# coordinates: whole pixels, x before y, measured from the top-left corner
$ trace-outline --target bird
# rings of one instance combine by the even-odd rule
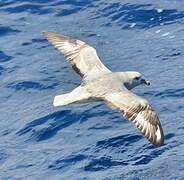
[[[102,101],[106,103],[111,109],[119,111],[123,117],[134,124],[134,125],[143,135],[150,143],[157,147],[164,144],[164,135],[162,127],[159,118],[157,114],[153,108],[147,100],[135,94],[130,90],[135,87],[141,85],[150,85],[150,81],[144,79],[141,73],[136,71],[113,72],[103,64],[97,54],[96,49],[83,41],[67,36],[58,34],[53,32],[42,32],[43,36],[60,52],[71,65],[75,72],[81,77],[81,81],[80,85],[72,90],[71,92],[55,96],[54,99],[53,104],[56,108],[58,106],[63,106],[74,103],[84,103],[94,101]]]

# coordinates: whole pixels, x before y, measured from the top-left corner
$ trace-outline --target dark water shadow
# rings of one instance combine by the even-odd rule
[[[29,140],[41,141],[46,140],[53,137],[59,131],[62,129],[67,127],[80,120],[80,115],[72,112],[68,110],[63,111],[55,112],[51,114],[40,118],[32,121],[32,122],[29,123],[23,128],[16,133],[19,137],[20,136],[28,134],[30,136]]]
[[[27,12],[33,14],[37,14],[41,15],[50,13],[52,10],[49,8],[37,3],[30,3],[30,1],[26,1],[28,2],[26,3],[19,4],[21,3],[18,4],[17,2],[19,1],[17,1],[14,3],[10,3],[15,5],[14,6],[8,7],[2,7],[1,10],[2,11],[10,13],[10,14],[17,13]],[[23,2],[22,0],[21,2]],[[19,5],[16,5],[17,4]]]
[[[98,116],[99,117],[107,116],[107,114],[110,115],[114,113],[110,111],[111,110],[107,111],[103,109],[100,109],[100,106],[104,104],[99,104],[101,105],[94,106],[90,109],[85,111],[80,115],[83,117],[88,117],[88,119],[91,118],[96,117],[98,120]],[[82,118],[80,121],[80,123],[84,123],[87,119],[86,118]],[[96,108],[96,112],[95,110]]]
[[[184,97],[184,88],[180,88],[182,89],[167,89],[163,91],[156,94],[154,95],[157,97],[165,98],[169,98],[174,97],[175,98],[176,97],[180,98]]]
[[[149,163],[153,160],[157,158],[161,155],[168,150],[173,149],[171,148],[175,147],[175,144],[168,144],[167,142],[172,139],[172,138],[176,136],[175,135],[174,133],[169,133],[165,135],[165,142],[163,146],[159,147],[157,147],[157,148],[152,145],[148,144],[144,145],[141,150],[142,151],[138,151],[138,155],[139,154],[141,155],[136,156],[129,161],[132,161],[133,163],[133,165],[145,165]],[[149,151],[148,153],[145,154],[146,151]],[[150,151],[148,150],[152,150]]]
[[[0,68],[0,75],[2,75],[5,70],[1,65]]]
[[[90,7],[91,7],[95,6],[93,5],[95,1],[99,1],[97,0],[84,0],[86,1],[80,0],[79,1],[73,0],[69,0],[71,1],[65,0],[66,1],[61,1],[55,4],[55,6],[62,5],[67,5],[66,7],[68,8],[62,8],[61,11],[56,14],[56,16],[65,16],[77,13],[80,11],[82,11]],[[69,8],[68,6],[69,4]]]
[[[5,2],[6,1],[0,1],[0,7],[3,7],[8,5],[13,4],[13,1],[9,1]]]
[[[0,156],[0,166],[3,165],[4,162],[8,159],[8,155],[1,149]]]
[[[175,138],[175,134],[173,133],[169,133],[165,135],[165,140],[169,140],[173,138],[174,136]]]
[[[6,62],[11,60],[12,58],[12,57],[7,55],[2,51],[0,51],[0,64],[2,62]]]
[[[26,46],[36,43],[43,43],[47,42],[47,40],[43,38],[42,39],[40,38],[35,38],[30,41],[32,42],[25,42],[20,45],[25,46]]]
[[[56,16],[65,16],[73,14],[78,12],[82,10],[84,8],[80,7],[73,7],[73,8],[60,10],[62,11],[58,13],[57,12]]]
[[[97,12],[97,16],[94,18],[97,18],[101,16],[109,18],[110,22],[107,23],[107,26],[109,26],[109,23],[114,22],[118,23],[123,29],[137,28],[140,29],[147,29],[153,27],[158,26],[161,24],[171,24],[183,18],[184,18],[184,12],[182,11],[177,11],[177,9],[165,9],[160,12],[156,9],[154,8],[152,4],[141,4],[143,5],[134,4],[126,3],[128,4],[114,3],[109,3],[103,9],[99,9]],[[131,27],[131,23],[135,23],[135,26]]]
[[[143,97],[144,95],[147,96],[153,96],[157,93],[159,92],[157,91],[146,91],[148,92],[143,92]]]
[[[95,146],[93,150],[93,154],[97,155],[102,152],[103,156],[93,158],[92,157],[90,161],[84,168],[85,171],[98,171],[103,170],[116,166],[125,166],[129,164],[129,162],[126,158],[126,160],[122,160],[122,158],[116,159],[113,158],[112,153],[108,153],[110,152],[108,151],[113,152],[120,154],[119,157],[124,156],[126,156],[123,154],[126,154],[128,159],[129,159],[129,150],[127,149],[131,148],[131,146],[139,141],[142,137],[138,135],[134,135],[128,134],[126,135],[124,135],[106,139],[101,141],[98,141]],[[105,155],[104,153],[105,151]]]
[[[47,83],[48,84],[43,84],[43,82],[31,81],[19,81],[17,82],[13,82],[8,84],[7,87],[8,88],[15,89],[17,91],[23,90],[24,91],[32,89],[33,90],[43,90],[52,89],[59,84],[56,82],[55,82],[50,85]]]
[[[3,36],[11,34],[16,34],[14,33],[22,32],[20,30],[11,28],[12,27],[2,26],[0,23],[0,36]]]
[[[95,171],[104,170],[110,168],[114,166],[125,166],[129,164],[136,165],[134,166],[140,165],[144,165],[148,164],[153,160],[157,158],[161,155],[168,150],[169,150],[176,146],[176,144],[175,143],[171,144],[171,143],[167,144],[174,136],[175,138],[175,134],[171,133],[168,133],[165,137],[165,142],[166,142],[163,146],[159,147],[156,147],[149,143],[147,143],[141,147],[138,145],[138,141],[144,137],[137,135],[129,135],[131,134],[111,138],[97,142],[97,143],[94,149],[93,148],[93,153],[96,154],[100,153],[101,151],[104,152],[103,155],[98,158],[92,158],[92,160],[85,166],[85,170],[88,171]],[[121,153],[118,155],[119,159],[118,160],[113,158],[112,152],[119,153]],[[126,157],[125,161],[124,157]]]
[[[84,167],[84,170],[87,171],[93,172],[94,171],[99,171],[107,169],[111,167],[120,166],[124,166],[128,164],[128,163],[125,162],[120,160],[119,161],[117,160],[113,160],[113,158],[111,157],[102,157],[98,159],[93,159],[89,164]]]
[[[171,61],[176,61],[177,60],[178,62],[178,56],[181,56],[183,54],[181,49],[179,48],[174,48],[167,50],[167,53],[165,54],[163,54],[163,52],[158,55],[157,55],[154,57],[160,59],[158,60],[173,62]]]
[[[80,0],[72,0],[52,1],[48,2],[50,1],[45,2],[44,0],[32,0],[34,1],[26,0],[17,0],[16,2],[12,0],[9,3],[3,4],[1,10],[10,13],[16,13],[27,12],[31,14],[37,14],[42,15],[46,14],[55,13],[57,17],[58,16],[65,16],[76,13],[90,6],[93,6],[93,2],[95,1],[89,0],[84,0],[86,1]],[[57,10],[56,12],[56,8],[57,6]]]
[[[166,149],[167,151],[167,148],[162,148],[164,149],[157,149],[150,152],[152,153],[145,155],[147,154],[141,154],[141,155],[136,157],[131,160],[133,163],[133,165],[145,165],[149,163],[156,158],[165,152]]]
[[[85,155],[81,154],[77,154],[75,155],[71,155],[67,157],[63,158],[61,158],[57,160],[48,166],[48,168],[54,170],[58,170],[63,168],[67,168],[66,167],[71,165],[71,164],[73,165],[77,163],[86,159],[87,157]]]
[[[114,148],[124,147],[136,142],[138,142],[142,137],[139,135],[133,135],[127,134],[129,135],[124,135],[111,138],[105,140],[99,141],[96,143],[96,151],[97,151],[103,148],[116,147]]]
[[[48,139],[54,136],[58,131],[71,125],[77,122],[82,123],[86,121],[91,117],[95,117],[104,116],[106,115],[106,113],[97,111],[98,112],[94,112],[91,110],[87,110],[83,113],[72,113],[72,111],[68,110],[64,110],[66,111],[61,111],[55,112],[51,114],[32,121],[33,122],[28,123],[25,127],[18,131],[16,134],[20,136],[24,135],[28,133],[30,137],[30,139],[33,139],[37,141],[40,141]]]

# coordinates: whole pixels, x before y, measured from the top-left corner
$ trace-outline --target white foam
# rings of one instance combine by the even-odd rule
[[[164,10],[159,8],[157,9],[156,9],[158,13],[164,12],[162,11]]]
[[[161,29],[160,29],[156,31],[154,32],[156,33],[160,33],[161,31]]]
[[[164,37],[170,35],[170,32],[168,32],[161,35]]]
[[[136,24],[137,23],[132,23],[130,26],[130,28],[133,28]]]
[[[175,38],[175,35],[172,35],[168,37],[171,39]]]

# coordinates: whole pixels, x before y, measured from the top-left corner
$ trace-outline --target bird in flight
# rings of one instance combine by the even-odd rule
[[[111,108],[119,111],[124,117],[126,119],[132,122],[140,131],[153,145],[158,146],[162,145],[164,142],[164,136],[162,127],[157,114],[147,100],[131,92],[130,90],[135,87],[143,84],[150,85],[150,82],[142,78],[141,73],[135,71],[117,72],[113,72],[106,67],[101,61],[98,56],[96,50],[91,46],[80,40],[50,32],[43,32],[43,34],[50,43],[63,54],[66,59],[71,65],[72,67],[81,78],[81,82],[80,86],[79,86],[69,93],[64,94],[55,96],[53,104],[55,106],[62,106],[67,105],[73,103],[80,103],[94,101],[103,101]]]

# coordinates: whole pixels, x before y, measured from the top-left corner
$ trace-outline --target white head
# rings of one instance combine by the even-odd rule
[[[137,86],[142,84],[147,85],[149,86],[150,84],[150,82],[142,78],[142,77],[141,73],[134,71],[126,71],[128,72],[124,72],[123,75],[124,76],[123,79],[124,83],[123,81],[124,85],[128,88],[126,89],[131,89]]]

